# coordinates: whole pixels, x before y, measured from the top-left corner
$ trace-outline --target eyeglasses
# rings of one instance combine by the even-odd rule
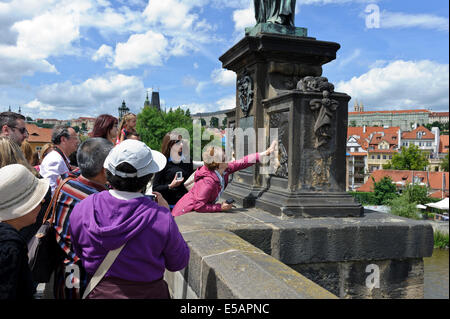
[[[29,134],[27,129],[25,128],[27,127],[20,127],[22,128],[14,127],[10,127],[13,129],[18,129],[21,134]]]

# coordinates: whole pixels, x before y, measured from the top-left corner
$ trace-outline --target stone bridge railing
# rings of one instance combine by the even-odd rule
[[[424,221],[415,221],[387,214],[367,211],[363,217],[341,218],[306,218],[282,219],[261,210],[240,208],[228,213],[191,213],[177,217],[176,221],[191,250],[191,258],[187,268],[177,273],[166,272],[165,277],[174,298],[238,298],[242,299],[317,298],[423,298],[423,282],[424,278],[423,259],[432,255],[434,241],[432,227]]]
[[[180,299],[230,299],[234,298],[241,299],[304,299],[333,298],[337,297],[276,259],[268,255],[231,232],[223,230],[195,230],[182,233],[189,246],[191,251],[189,266],[182,271],[173,273],[166,272],[165,278],[169,285],[173,298]]]

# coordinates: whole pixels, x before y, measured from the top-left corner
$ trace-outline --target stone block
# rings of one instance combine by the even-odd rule
[[[188,267],[177,273],[166,272],[166,278],[174,298],[192,297],[229,299],[234,298],[244,299],[249,298],[259,299],[276,298],[336,298],[335,296],[274,258],[232,233],[227,231],[217,229],[215,230],[191,230],[183,233],[184,238],[190,247],[191,255]]]

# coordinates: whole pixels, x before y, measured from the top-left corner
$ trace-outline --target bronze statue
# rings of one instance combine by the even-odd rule
[[[295,27],[294,21],[295,17],[295,8],[296,0],[254,0],[255,16],[257,23],[271,23],[283,25],[291,27]]]

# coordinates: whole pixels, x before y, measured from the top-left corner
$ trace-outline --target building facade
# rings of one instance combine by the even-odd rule
[[[423,110],[385,111],[377,111],[355,112],[348,112],[348,122],[350,126],[377,126],[400,127],[402,130],[407,131],[412,129],[414,124],[421,125],[429,124],[430,111],[422,109]]]

